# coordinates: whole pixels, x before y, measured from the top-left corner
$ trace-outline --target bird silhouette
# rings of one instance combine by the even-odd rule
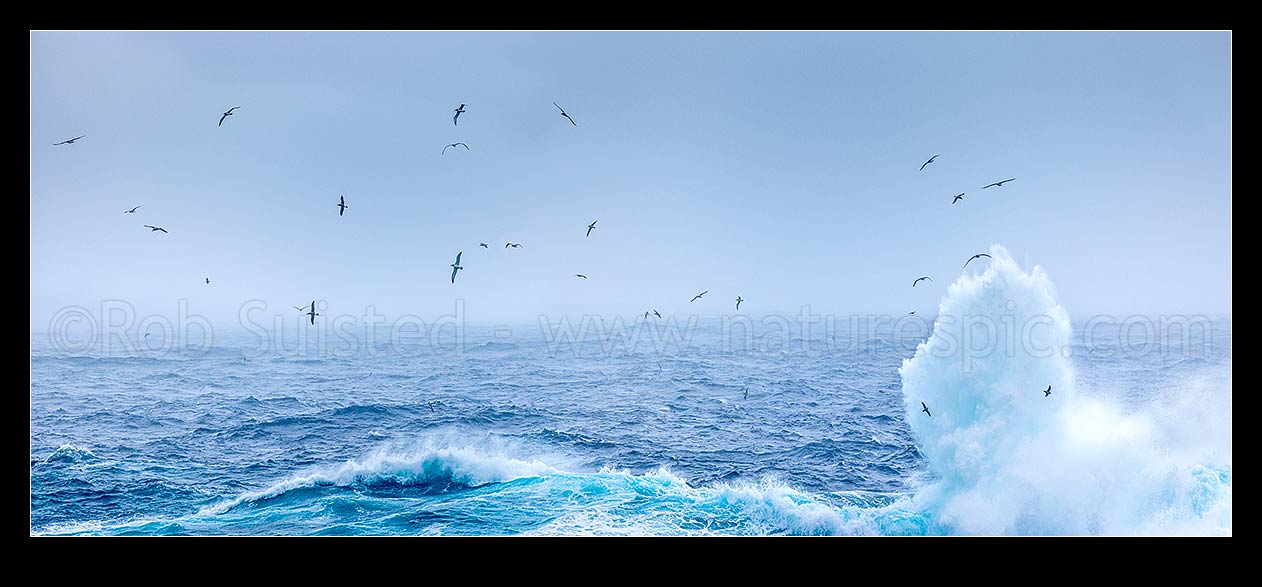
[[[990,255],[982,253],[984,254],[977,254],[969,258],[964,265],[965,269],[969,263],[973,260],[983,257],[992,258]]]
[[[690,302],[693,302],[700,298],[707,293],[708,293],[708,289],[698,294],[691,299]]]
[[[985,189],[991,187],[1002,187],[1002,185],[1008,182],[1016,180],[1013,178],[1008,179],[993,183],[987,185],[980,189]]]
[[[562,108],[554,101],[554,105],[561,111],[561,115],[566,118],[576,127],[577,125],[575,121],[565,112],[563,108]]]
[[[82,138],[87,135],[81,135],[81,136],[70,139],[54,144],[53,146],[57,146],[65,144],[72,144],[76,141]]]
[[[955,196],[952,202],[953,204],[963,199],[963,197],[964,193],[960,193],[959,195]]]
[[[924,171],[922,170],[929,164],[934,162],[939,155],[940,154],[936,154],[924,163],[922,165],[920,169],[920,171]]]
[[[460,259],[463,252],[459,252],[456,258],[454,263],[450,265],[453,269],[451,276],[451,283],[455,284],[454,283],[455,277],[456,279],[457,272],[463,268],[460,264]]]
[[[168,232],[168,231],[163,228],[150,225],[143,225],[144,227],[152,229],[151,230],[151,232],[161,231],[161,232],[170,234]]]
[[[927,280],[932,281],[931,277],[926,276],[922,276],[922,277],[916,279],[913,283],[913,287],[915,287],[917,283],[918,283],[923,280]]]
[[[240,108],[240,106],[236,106],[223,113],[219,122],[217,126],[221,126],[223,121],[228,116],[233,115],[233,110]]]
[[[126,211],[122,212],[126,214],[131,213],[135,213],[137,209],[142,206],[138,206]]]
[[[445,155],[445,151],[449,148],[453,148],[459,146],[463,146],[467,151],[471,149],[463,142],[456,142],[458,143],[447,144],[443,149],[442,154]]]
[[[922,412],[926,413],[930,418],[932,415],[930,411],[923,401],[922,404]]]
[[[465,104],[462,103],[455,111],[455,115],[453,117],[453,125],[458,126],[458,118],[461,113],[465,112]]]
[[[1051,391],[1052,387],[1050,384],[1046,391],[1045,389],[1044,391],[1046,397],[1050,396],[1052,392]]]

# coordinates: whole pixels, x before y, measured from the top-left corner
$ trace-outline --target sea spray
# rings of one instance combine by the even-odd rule
[[[1078,394],[1069,353],[1071,328],[1067,312],[1057,302],[1052,282],[1040,267],[1024,273],[1002,246],[991,246],[989,266],[979,274],[967,273],[950,286],[941,304],[932,334],[900,368],[906,416],[934,479],[918,492],[915,503],[955,532],[969,534],[1231,534],[1230,448],[1216,452],[1213,464],[1196,460],[1205,454],[1162,449],[1161,429],[1147,413],[1125,413],[1104,398]],[[1231,419],[1229,408],[1211,417]]]

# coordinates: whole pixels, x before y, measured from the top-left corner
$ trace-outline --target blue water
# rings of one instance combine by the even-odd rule
[[[992,267],[949,286],[936,318],[912,341],[889,332],[790,334],[750,350],[732,350],[718,318],[702,319],[685,349],[603,348],[598,342],[557,350],[536,326],[517,329],[509,342],[482,328],[467,327],[462,353],[449,346],[381,343],[348,356],[288,351],[258,353],[256,338],[219,333],[208,352],[183,349],[73,356],[57,351],[43,332],[31,337],[31,532],[35,534],[144,535],[194,534],[335,535],[658,535],[1231,534],[1231,323],[1219,318],[1205,335],[1162,336],[1114,325],[1093,330],[1091,345],[1082,341],[1087,323],[1069,320],[1042,271],[1020,269],[998,247]],[[959,329],[952,316],[992,316],[999,325],[1010,314],[1049,316],[1033,341],[1070,349],[1049,357],[1021,347],[962,360],[964,347],[937,353]]]

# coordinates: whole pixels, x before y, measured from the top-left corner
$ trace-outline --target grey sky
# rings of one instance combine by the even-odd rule
[[[1229,33],[73,33],[31,33],[31,327],[42,331],[58,308],[124,299],[143,313],[175,314],[179,298],[214,321],[231,321],[245,300],[264,299],[278,312],[320,297],[337,313],[448,315],[459,297],[470,322],[533,321],[538,314],[731,313],[737,294],[746,313],[791,312],[808,303],[817,312],[931,313],[966,258],[999,242],[1020,262],[1044,266],[1071,315],[1230,311],[1231,258],[1231,37]],[[461,250],[465,268],[452,285],[449,264]],[[574,116],[576,129],[557,113],[554,100]],[[457,128],[450,119],[459,103],[468,104]],[[981,185],[1012,177],[1017,181],[982,191]],[[338,218],[336,203],[343,193],[350,208]],[[439,153],[458,140],[472,149]],[[164,226],[171,234],[150,233],[142,224]],[[222,111],[242,106],[218,128]],[[75,145],[50,145],[83,134]],[[935,281],[910,287],[923,274]]]

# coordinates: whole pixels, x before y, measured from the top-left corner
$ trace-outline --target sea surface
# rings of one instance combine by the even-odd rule
[[[169,345],[156,350],[67,352],[46,333],[31,334],[31,533],[37,535],[1231,535],[1231,320],[1219,318],[1189,328],[1162,328],[1158,317],[1070,320],[1042,271],[1018,268],[1000,248],[991,267],[951,284],[935,317],[892,317],[920,323],[918,332],[814,325],[812,332],[780,331],[754,319],[754,336],[738,335],[717,316],[703,317],[687,332],[683,316],[672,322],[687,340],[655,350],[652,333],[667,328],[662,320],[627,317],[621,332],[639,331],[638,339],[590,336],[582,343],[558,340],[539,325],[519,325],[508,338],[492,327],[464,327],[460,345],[421,338],[383,339],[337,355],[316,345],[263,348],[253,333],[217,333],[210,348]],[[988,317],[998,343],[985,349],[962,317]],[[1010,349],[1002,336],[1025,332]]]

